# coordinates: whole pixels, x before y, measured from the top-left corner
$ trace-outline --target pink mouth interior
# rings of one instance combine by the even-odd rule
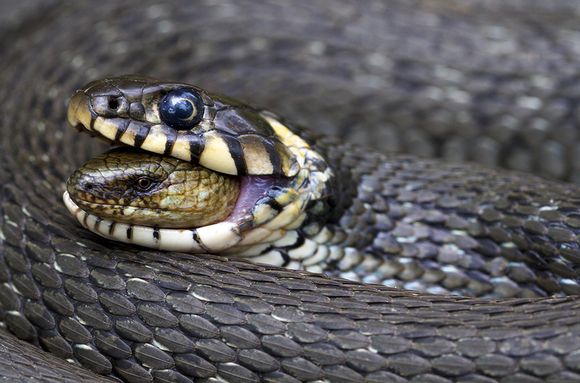
[[[234,209],[230,215],[226,220],[231,222],[239,220],[249,214],[259,199],[265,196],[270,188],[277,185],[282,186],[287,182],[282,179],[270,176],[245,176],[241,178],[240,193]]]

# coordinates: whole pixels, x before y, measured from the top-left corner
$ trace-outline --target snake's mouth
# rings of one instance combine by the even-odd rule
[[[82,198],[70,190],[63,197],[68,210],[87,228],[104,237],[124,242],[160,249],[193,252],[218,252],[231,251],[243,256],[262,254],[288,231],[295,231],[289,236],[298,237],[297,231],[306,220],[308,207],[313,207],[310,212],[324,219],[327,200],[333,193],[329,190],[334,184],[328,181],[333,175],[325,159],[311,148],[309,144],[279,121],[273,113],[258,110],[229,98],[213,94],[188,84],[168,83],[141,77],[119,77],[92,82],[74,94],[69,103],[67,118],[70,125],[113,143],[131,147],[139,153],[153,153],[164,158],[170,158],[220,174],[236,177],[240,185],[240,192],[230,210],[222,210],[221,202],[213,203],[221,213],[206,221],[184,219],[176,225],[167,221],[175,221],[175,217],[163,217],[167,211],[159,200],[144,207],[148,219],[133,220],[133,214],[140,206],[117,203],[122,198],[136,202],[135,194],[127,194],[125,189],[114,185],[110,190],[117,190],[112,204],[107,197],[97,201],[93,198]],[[118,214],[102,214],[112,210]]]
[[[106,238],[166,250],[175,250],[191,252],[218,252],[240,243],[248,236],[255,239],[256,229],[260,227],[260,237],[279,236],[280,219],[293,220],[299,216],[301,211],[296,203],[297,195],[287,188],[288,179],[270,176],[228,176],[182,161],[124,147],[115,149],[88,161],[67,180],[67,191],[63,197],[66,206],[70,212],[84,227]],[[269,221],[278,221],[278,224],[268,225]],[[144,179],[148,185],[142,186]]]
[[[216,223],[193,228],[174,228],[163,226],[159,218],[165,214],[174,216],[169,221],[173,222],[182,220],[175,218],[176,212],[171,210],[140,208],[118,204],[101,203],[78,198],[82,194],[71,191],[77,198],[73,198],[67,190],[62,197],[66,207],[82,226],[105,238],[127,243],[163,250],[197,253],[209,252],[214,253],[221,252],[236,246],[241,247],[250,246],[256,242],[269,243],[280,239],[287,230],[280,228],[290,223],[298,224],[304,219],[297,204],[290,197],[281,195],[282,189],[272,177],[242,177],[239,195],[233,208],[226,218]],[[281,205],[284,201],[289,203],[285,206]],[[192,214],[185,214],[186,218]],[[150,222],[147,217],[153,218]]]

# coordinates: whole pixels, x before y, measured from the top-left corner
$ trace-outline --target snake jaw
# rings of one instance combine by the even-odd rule
[[[68,121],[73,126],[82,126],[85,130],[109,141],[199,164],[211,170],[256,181],[262,176],[275,181],[263,188],[263,195],[253,195],[244,202],[243,196],[231,216],[219,223],[192,229],[155,228],[129,223],[115,223],[86,212],[73,202],[68,194],[63,197],[68,209],[82,225],[102,236],[124,242],[160,249],[193,252],[218,252],[239,250],[246,256],[260,255],[267,251],[268,245],[290,232],[297,236],[297,231],[309,217],[309,207],[320,201],[324,202],[332,183],[328,182],[334,175],[324,159],[305,141],[285,125],[272,113],[257,110],[226,97],[215,95],[185,84],[161,83],[151,79],[113,78],[91,83],[74,95],[69,104]],[[185,86],[193,88],[201,94],[204,101],[204,116],[198,126],[190,130],[176,130],[151,115],[157,113],[151,104],[163,98],[163,94]],[[131,105],[141,103],[144,111],[142,119],[131,119]],[[245,185],[245,190],[259,189],[259,182]],[[166,241],[185,241],[178,245]],[[106,102],[108,96],[113,102]],[[118,113],[112,112],[116,106]],[[316,221],[324,219],[317,216]]]
[[[246,249],[264,241],[273,240],[286,233],[285,226],[303,214],[304,199],[289,186],[290,180],[282,177],[260,176],[248,176],[236,177],[226,176],[186,162],[126,148],[117,148],[89,161],[73,174],[67,182],[67,192],[62,198],[70,212],[82,226],[99,235],[109,239],[164,250],[177,250],[187,252],[220,252],[234,248],[240,242]],[[153,180],[155,186],[145,191],[138,191],[136,180],[143,177]],[[204,191],[209,192],[206,197],[199,197]],[[184,243],[168,243],[177,240]],[[207,200],[215,201],[207,205]],[[214,219],[221,215],[217,223]]]
[[[230,248],[242,240],[236,225],[230,222],[222,222],[196,229],[163,229],[117,222],[99,217],[83,210],[71,199],[68,192],[63,193],[63,202],[68,210],[83,227],[105,238],[117,241],[161,250],[196,253],[218,253]]]
[[[304,220],[304,198],[286,187],[288,180],[269,177],[258,177],[250,176],[242,177],[239,195],[231,213],[221,222],[194,228],[163,227],[132,223],[141,208],[137,206],[125,205],[127,198],[120,200],[111,200],[110,192],[105,185],[95,184],[96,180],[91,178],[94,186],[91,190],[102,190],[98,197],[83,198],[84,193],[79,193],[75,190],[80,177],[72,175],[63,198],[66,207],[83,227],[105,238],[127,243],[158,249],[195,253],[221,253],[225,251],[236,251],[238,243],[245,251],[244,255],[255,255],[263,249],[262,245],[278,239],[285,234],[291,223]],[[102,215],[103,211],[114,211],[114,214]],[[123,216],[122,221],[117,221],[115,217]]]

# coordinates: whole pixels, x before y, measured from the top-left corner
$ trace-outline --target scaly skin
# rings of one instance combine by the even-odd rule
[[[313,128],[347,132],[374,140],[383,130],[370,134],[368,128],[382,126],[400,103],[403,117],[391,120],[403,131],[411,125],[410,142],[430,142],[418,128],[414,110],[426,108],[424,127],[437,127],[432,106],[423,102],[431,96],[417,96],[414,75],[433,81],[432,72],[447,73],[431,61],[443,60],[443,69],[451,63],[464,79],[459,83],[475,102],[457,104],[458,116],[483,111],[487,119],[468,118],[453,125],[460,136],[450,147],[479,135],[490,119],[501,127],[498,109],[481,102],[505,93],[499,108],[517,120],[516,136],[531,141],[531,148],[545,148],[559,158],[560,146],[575,148],[574,80],[577,72],[572,3],[541,14],[515,9],[498,18],[503,2],[490,2],[486,12],[468,7],[450,15],[443,33],[475,39],[479,30],[498,23],[520,43],[506,46],[501,58],[469,54],[494,44],[451,44],[428,32],[442,26],[425,23],[426,46],[459,46],[457,55],[426,55],[424,49],[404,53],[423,37],[404,32],[395,15],[416,14],[401,2],[393,3],[391,23],[373,6],[330,7],[330,1],[315,4],[329,8],[313,16],[310,4],[280,12],[277,4],[208,5],[179,9],[176,5],[131,7],[124,2],[64,3],[2,35],[2,62],[0,194],[1,317],[12,332],[63,357],[75,357],[85,367],[108,374],[110,362],[114,373],[130,380],[205,374],[232,380],[243,377],[293,381],[326,377],[337,381],[434,379],[491,381],[509,379],[578,381],[579,301],[575,298],[508,299],[500,303],[476,298],[429,296],[319,277],[306,273],[261,267],[210,256],[176,259],[174,255],[143,251],[99,240],[74,224],[59,201],[65,178],[85,159],[103,148],[64,129],[64,100],[85,81],[112,73],[136,72],[197,83],[267,107]],[[436,198],[446,219],[471,217],[480,222],[464,228],[461,218],[452,223],[478,241],[476,248],[493,258],[491,274],[514,269],[499,255],[532,261],[516,273],[524,288],[539,275],[526,270],[551,269],[540,286],[546,292],[565,290],[559,275],[573,281],[578,260],[578,189],[526,176],[497,174],[461,165],[450,168],[436,162],[369,154],[367,150],[352,150],[343,164],[366,174],[387,159],[387,167],[357,191],[357,201],[349,210],[355,218],[377,203],[392,223],[404,219],[395,238],[415,238],[415,220],[444,229],[438,217],[420,212]],[[515,101],[534,88],[526,71],[540,75],[539,84],[557,83],[538,98],[562,106],[531,113],[549,124],[530,133],[526,111],[538,101],[521,99],[522,117]],[[44,378],[39,368],[33,370],[0,364],[0,374],[15,376]],[[437,198],[445,190],[453,190],[452,197],[466,195],[472,201],[459,209],[450,198]],[[462,260],[454,248],[436,247],[438,258]],[[456,240],[435,229],[427,234],[437,244]],[[351,231],[350,243],[365,243],[363,228]],[[126,323],[141,323],[149,329],[138,334],[127,331]],[[369,227],[366,218],[354,221],[345,217],[340,225]],[[54,366],[45,360],[30,354],[30,365]],[[272,9],[288,18],[285,24],[268,16]],[[369,65],[380,60],[381,54],[398,65]],[[518,147],[499,157],[530,153]],[[476,79],[493,84],[479,93]],[[344,34],[335,25],[345,25],[358,33]],[[392,185],[388,172],[395,172],[402,182]],[[401,252],[413,248],[417,243],[403,241]],[[509,241],[527,250],[498,246]],[[458,58],[473,58],[471,70]],[[542,157],[535,164],[560,164]],[[416,11],[438,15],[437,7]],[[558,211],[540,208],[558,202]],[[463,186],[467,176],[473,181],[471,189]],[[341,156],[345,149],[337,145],[334,156]],[[155,336],[158,346],[144,346]],[[445,90],[443,79],[432,86]],[[7,342],[1,346],[22,354]],[[387,213],[381,202],[392,202]],[[386,79],[377,86],[371,78]],[[376,139],[382,147],[394,144]],[[373,57],[368,66],[360,58]],[[472,155],[490,159],[474,150]],[[460,248],[473,249],[467,241]]]
[[[239,194],[239,181],[230,176],[210,171],[205,168],[172,158],[148,153],[140,153],[125,148],[113,150],[90,160],[74,173],[67,182],[67,190],[82,208],[103,218],[108,218],[120,222],[138,222],[143,225],[179,228],[189,228],[207,225],[224,220],[231,214]]]
[[[177,375],[183,378],[219,376],[227,380],[312,380],[381,381],[394,376],[423,380],[434,375],[455,379],[545,376],[576,379],[574,352],[578,331],[580,303],[576,298],[505,299],[500,302],[469,298],[422,295],[375,285],[363,285],[299,272],[270,269],[220,257],[181,258],[175,253],[159,254],[103,242],[76,227],[56,209],[50,222],[62,222],[63,232],[52,231],[48,250],[42,244],[42,226],[33,219],[42,213],[32,200],[25,204],[27,215],[12,202],[23,193],[5,193],[3,232],[5,272],[2,290],[4,318],[9,330],[64,357],[72,357],[97,373],[117,375],[130,382]],[[526,270],[537,270],[518,292],[525,295],[547,286],[558,293],[562,283],[573,278],[578,209],[575,186],[543,184],[539,179],[463,166],[453,166],[407,158],[390,158],[323,138],[313,144],[329,158],[340,178],[356,186],[356,195],[349,195],[347,186],[341,188],[345,212],[338,224],[348,235],[337,246],[354,249],[337,265],[357,260],[356,251],[381,246],[383,256],[399,246],[403,252],[396,260],[417,256],[419,246],[447,242],[449,246],[436,248],[438,261],[460,248],[458,263],[477,264],[477,259],[505,250],[505,257],[529,262]],[[536,226],[527,227],[512,216],[529,215],[538,210]],[[547,274],[535,263],[542,259],[555,271]],[[384,237],[378,231],[392,236],[391,241],[376,242]],[[408,201],[422,200],[409,210]]]

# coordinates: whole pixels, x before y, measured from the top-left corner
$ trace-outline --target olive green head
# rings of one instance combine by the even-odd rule
[[[174,228],[185,228],[205,226],[226,219],[233,211],[239,192],[240,183],[238,178],[214,172],[206,168],[173,158],[147,153],[124,147],[115,149],[88,161],[85,165],[73,173],[67,182],[67,191],[74,202],[84,210],[103,218],[109,218],[119,222]]]

